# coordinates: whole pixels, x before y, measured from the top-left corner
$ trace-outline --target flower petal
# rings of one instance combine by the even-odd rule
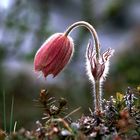
[[[44,75],[44,77],[48,76],[49,74],[53,74],[54,77],[61,71],[68,62],[70,59],[73,53],[74,47],[73,41],[71,37],[67,36],[66,36],[62,33],[58,33],[53,35],[41,46],[41,47],[37,52],[35,56],[34,62],[34,66],[36,71],[42,71]]]

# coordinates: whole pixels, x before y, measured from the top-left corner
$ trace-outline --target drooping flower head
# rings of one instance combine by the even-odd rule
[[[86,65],[87,70],[90,80],[94,81],[98,80],[103,81],[107,74],[108,74],[109,68],[109,61],[110,57],[114,54],[112,53],[115,51],[110,48],[104,52],[104,53],[100,55],[98,61],[96,55],[96,50],[95,50],[92,42],[90,41],[87,47],[86,54],[87,67]]]
[[[40,48],[37,52],[34,59],[34,67],[35,71],[41,71],[44,75],[44,77],[46,77],[50,74],[51,74],[55,77],[58,73],[60,73],[65,66],[69,61],[73,53],[74,49],[73,41],[71,37],[69,37],[69,34],[76,28],[82,26],[87,28],[90,32],[92,36],[95,43],[95,46],[93,46],[92,42],[89,43],[86,52],[87,69],[88,75],[91,81],[92,81],[93,87],[94,107],[96,114],[100,114],[102,110],[102,93],[101,84],[105,77],[108,72],[109,66],[108,68],[109,62],[109,60],[112,55],[114,51],[115,50],[109,49],[106,51],[101,55],[100,52],[100,44],[97,33],[93,26],[87,22],[83,21],[79,21],[74,23],[67,28],[64,33],[58,33],[53,35],[48,39],[46,41]]]
[[[43,76],[46,77],[50,74],[51,74],[55,77],[58,73],[60,73],[65,66],[69,61],[72,55],[74,50],[74,46],[72,38],[69,36],[67,36],[63,33],[56,33],[46,40],[45,42],[40,48],[37,52],[34,59],[34,67],[35,71],[43,71],[41,72],[45,75]]]

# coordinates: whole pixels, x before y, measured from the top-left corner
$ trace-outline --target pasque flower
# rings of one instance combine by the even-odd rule
[[[100,54],[100,44],[97,33],[93,26],[87,22],[83,21],[79,21],[74,23],[68,27],[64,33],[57,33],[53,35],[48,39],[46,41],[37,52],[35,56],[34,63],[34,67],[35,71],[42,71],[44,75],[44,77],[46,77],[50,74],[51,74],[55,77],[57,74],[61,72],[61,71],[69,61],[72,55],[74,50],[74,46],[72,38],[68,35],[76,28],[82,26],[87,28],[90,32],[93,38],[95,44],[94,47],[91,41],[88,45],[86,53],[87,63],[87,73],[89,77],[92,82],[93,86],[94,109],[96,114],[102,112],[102,87],[101,89],[102,82],[108,72],[109,66],[108,68],[109,63],[109,59],[112,55],[114,51],[115,50],[109,49],[102,54]]]
[[[34,67],[35,71],[43,71],[41,72],[45,75],[43,76],[46,77],[50,74],[51,74],[55,77],[65,66],[69,61],[72,55],[74,50],[74,46],[73,41],[71,37],[66,35],[63,33],[56,33],[46,40],[45,42],[40,48],[37,52],[34,59]]]
[[[110,57],[114,54],[112,53],[115,51],[110,48],[104,52],[104,53],[100,55],[99,59],[97,60],[96,54],[96,50],[95,50],[92,42],[90,41],[87,47],[86,55],[87,65],[87,70],[90,80],[95,81],[100,80],[100,81],[104,80],[107,74],[108,74],[109,66],[109,61]]]
[[[100,113],[102,110],[102,87],[101,89],[102,82],[105,78],[108,72],[109,68],[109,61],[110,57],[114,54],[112,53],[115,51],[110,48],[107,50],[102,54],[99,53],[97,58],[97,51],[95,50],[93,45],[91,41],[90,41],[87,47],[86,54],[86,61],[87,74],[89,78],[92,82],[93,86],[93,92],[94,102],[95,110],[96,114]],[[100,50],[99,51],[100,53]]]

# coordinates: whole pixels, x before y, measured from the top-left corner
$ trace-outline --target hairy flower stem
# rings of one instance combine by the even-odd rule
[[[102,111],[101,98],[102,93],[101,88],[101,84],[100,86],[101,82],[98,80],[96,80],[94,86],[93,96],[94,98],[94,105],[96,110],[95,111],[96,113],[100,113]]]
[[[64,34],[67,36],[72,30],[80,26],[84,26],[85,27],[89,30],[93,37],[93,39],[95,43],[96,54],[96,58],[97,62],[99,61],[100,53],[100,45],[97,33],[95,29],[94,29],[92,25],[84,21],[78,21],[80,22],[76,22],[70,26],[68,28],[65,32]],[[95,80],[95,83],[93,83],[94,85],[94,93],[93,91],[94,99],[94,104],[95,112],[100,112],[102,110],[101,103],[101,91],[100,86],[101,82],[100,84],[100,78],[99,80]]]
[[[99,60],[99,56],[100,52],[99,54],[100,48],[99,50],[100,46],[99,48],[100,45],[97,33],[95,29],[94,29],[92,25],[87,22],[83,21],[78,21],[80,22],[76,22],[70,26],[68,28],[65,32],[66,37],[69,33],[70,34],[71,31],[76,28],[80,26],[83,26],[87,28],[91,33],[93,37],[93,39],[95,42],[96,56],[97,60]]]

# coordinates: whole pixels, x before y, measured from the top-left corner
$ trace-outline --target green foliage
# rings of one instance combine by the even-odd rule
[[[140,94],[139,89],[133,89],[129,87],[128,88],[125,95],[121,93],[117,93],[115,98],[111,96],[109,100],[104,99],[103,104],[104,104],[104,108],[103,112],[94,113],[90,110],[90,115],[84,115],[76,121],[71,120],[70,118],[65,116],[70,116],[71,112],[67,115],[64,113],[66,109],[67,101],[63,98],[58,99],[58,100],[53,97],[49,97],[49,93],[42,89],[39,95],[39,98],[35,101],[39,107],[43,108],[44,111],[42,120],[36,122],[37,128],[36,130],[29,131],[23,128],[15,132],[8,134],[1,130],[0,131],[0,139],[13,140],[45,140],[43,139],[50,140],[60,140],[64,139],[69,140],[86,140],[95,139],[102,140],[121,139],[125,140],[138,139],[140,138]]]
[[[121,79],[125,79],[126,84],[129,85],[135,86],[140,84],[140,63],[139,59],[140,53],[140,46],[135,45],[131,48],[130,48],[120,55],[116,64],[116,70],[113,72],[112,77],[115,77],[113,76],[114,74],[117,80],[115,81],[122,81],[118,78],[120,77],[119,74],[120,76],[121,74]],[[136,50],[135,52],[132,50]],[[118,86],[121,87],[121,85]]]

